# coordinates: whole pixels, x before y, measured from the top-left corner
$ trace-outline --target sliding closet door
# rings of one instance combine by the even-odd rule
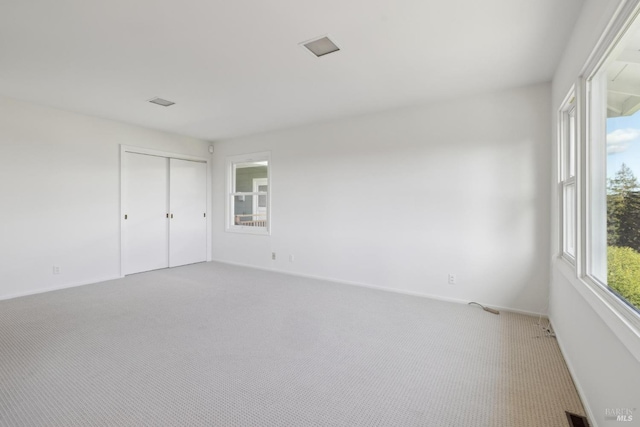
[[[129,274],[164,268],[168,267],[169,251],[168,218],[168,158],[132,153],[125,153],[123,166],[125,170],[124,179],[124,210],[125,214],[124,227],[124,274]]]
[[[170,163],[170,216],[169,259],[170,267],[206,261],[206,234],[207,230],[206,223],[206,163],[176,159],[171,158]]]

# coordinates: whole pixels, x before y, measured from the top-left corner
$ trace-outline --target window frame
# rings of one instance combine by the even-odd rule
[[[593,131],[594,112],[596,103],[593,98],[594,88],[594,80],[607,64],[612,60],[612,56],[629,29],[640,17],[640,0],[629,0],[620,7],[583,68],[577,83],[577,121],[578,137],[576,146],[578,203],[577,208],[578,233],[577,256],[572,275],[578,280],[576,288],[586,299],[592,307],[633,352],[640,350],[640,314],[616,294],[604,283],[593,274],[593,256],[595,239],[592,233],[595,213],[592,208],[594,201],[594,191],[593,176],[597,158],[594,154],[596,149],[606,154],[606,140],[598,141]],[[625,327],[620,330],[620,321]],[[604,186],[606,192],[606,182]]]
[[[577,115],[577,103],[575,87],[572,87],[562,104],[558,112],[558,186],[560,217],[559,225],[560,251],[562,258],[571,264],[575,266],[578,250],[578,187],[577,182],[578,160],[578,141],[579,137]],[[568,190],[573,189],[573,199],[571,204],[567,197]]]
[[[225,231],[230,232],[257,235],[271,235],[271,221],[272,217],[271,208],[271,173],[272,169],[271,158],[271,153],[267,151],[239,155],[227,156],[226,161],[225,223]],[[236,169],[235,165],[241,163],[262,162],[267,161],[267,192],[241,192],[235,191]],[[235,223],[235,197],[242,196],[254,196],[252,197],[266,196],[266,224],[264,227],[260,226],[251,226],[239,225]]]

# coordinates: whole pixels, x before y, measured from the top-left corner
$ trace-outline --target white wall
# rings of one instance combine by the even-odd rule
[[[0,299],[63,287],[94,282],[120,276],[120,218],[119,145],[123,144],[207,157],[208,144],[203,141],[159,132],[119,123],[38,106],[5,98],[0,99]],[[61,266],[61,275],[52,275],[53,264]]]
[[[546,309],[548,289],[550,152],[551,138],[549,122],[550,86],[538,85],[506,92],[337,121],[216,143],[214,158],[214,217],[213,258],[218,260],[450,299],[480,302],[521,311],[538,312]],[[241,235],[224,231],[225,156],[269,150],[272,156],[272,236]],[[457,273],[458,285],[447,285],[447,273]],[[271,251],[277,252],[277,261],[271,261]],[[296,256],[293,263],[288,261],[289,254]]]
[[[558,340],[589,415],[591,424],[595,426],[619,425],[619,422],[604,420],[606,408],[640,408],[640,352],[632,350],[639,347],[638,337],[589,292],[565,263],[557,257],[559,251],[558,226],[559,222],[557,202],[558,198],[556,185],[552,184],[552,229],[550,315]],[[552,84],[553,126],[556,127],[556,113],[572,84],[576,83],[583,67],[619,4],[620,0],[587,0]],[[640,425],[640,412],[635,412],[633,422],[624,425]],[[553,183],[558,182],[554,167]],[[556,164],[555,147],[552,164]]]

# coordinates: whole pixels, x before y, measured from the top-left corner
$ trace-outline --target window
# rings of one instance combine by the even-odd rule
[[[595,282],[610,292],[630,308],[640,314],[640,181],[640,89],[640,33],[637,23],[630,26],[587,82],[587,88],[589,92],[588,115],[589,138],[587,147],[589,158],[587,182],[589,202],[586,213],[588,224],[588,262],[587,275]]]
[[[575,96],[572,90],[562,108],[561,108],[559,120],[560,126],[560,132],[559,139],[560,141],[559,170],[561,202],[562,216],[561,214],[562,221],[561,225],[562,253],[565,258],[574,264],[576,253],[576,160],[576,119]]]
[[[270,158],[269,153],[257,153],[255,154],[229,157],[227,160],[228,178],[227,215],[227,231],[231,231],[256,234],[269,234],[270,226],[269,198],[270,188],[269,168]]]

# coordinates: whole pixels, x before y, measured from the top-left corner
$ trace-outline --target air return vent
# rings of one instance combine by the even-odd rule
[[[569,424],[570,427],[590,427],[586,417],[579,415],[566,411],[565,411]]]
[[[317,57],[320,57],[340,50],[338,46],[331,40],[326,36],[302,43],[300,43]]]
[[[157,97],[150,99],[149,102],[152,103],[162,106],[167,107],[175,104],[174,102],[170,101]]]

